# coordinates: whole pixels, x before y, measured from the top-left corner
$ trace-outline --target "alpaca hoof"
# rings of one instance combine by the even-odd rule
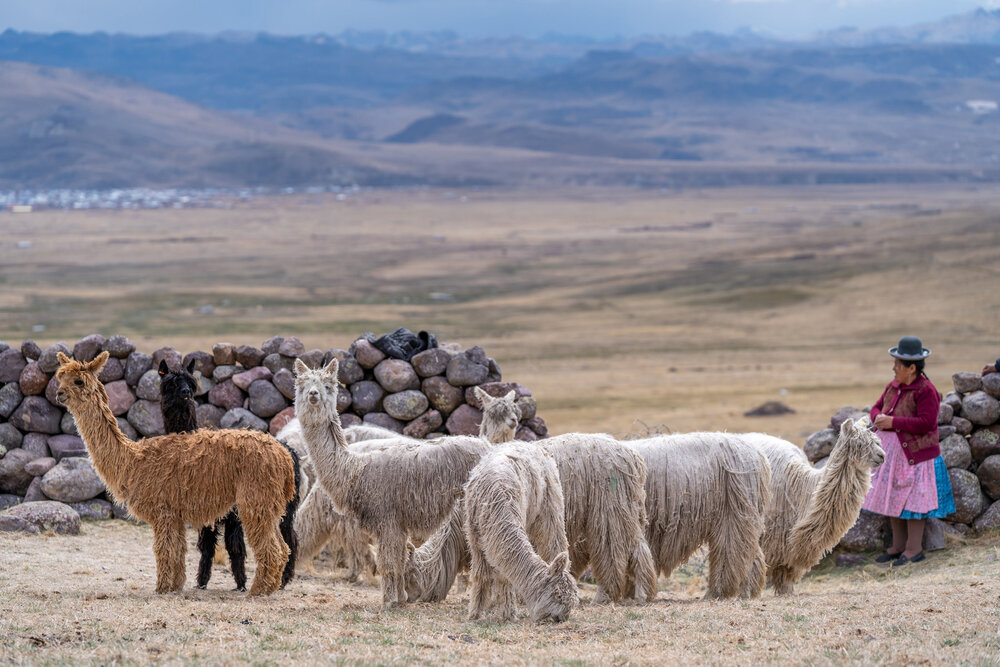
[[[208,589],[207,588],[207,584],[199,584],[195,586],[195,589],[204,590]]]
[[[247,590],[245,585],[243,586],[238,586],[233,589],[232,588],[233,592],[246,592]]]

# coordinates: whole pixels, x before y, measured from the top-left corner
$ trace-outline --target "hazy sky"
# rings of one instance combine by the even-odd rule
[[[150,34],[177,31],[212,33],[227,30],[263,31],[282,34],[337,33],[347,29],[401,31],[451,29],[468,36],[540,35],[547,32],[602,37],[644,34],[686,34],[700,29],[728,33],[744,26],[791,37],[847,25],[865,28],[918,23],[972,10],[979,6],[1000,7],[1000,0],[0,0],[0,28],[44,32],[65,30],[77,32],[105,31]]]

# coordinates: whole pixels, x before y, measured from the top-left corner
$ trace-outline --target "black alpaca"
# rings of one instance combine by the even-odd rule
[[[196,402],[194,398],[199,384],[193,375],[195,362],[191,360],[186,369],[182,367],[171,373],[165,361],[161,361],[159,367],[161,400],[160,405],[166,433],[193,431],[197,429]],[[242,525],[235,508],[213,525],[203,527],[199,533],[198,546],[201,555],[197,579],[197,588],[205,589],[210,578],[220,526],[225,528],[224,540],[237,590],[246,591],[246,579],[245,568],[246,550]],[[301,478],[299,457],[294,450],[285,445],[292,457],[294,469],[295,495],[288,503],[280,525],[280,531],[291,552],[282,576],[282,589],[294,577],[298,540],[293,527],[294,517],[300,500],[299,493]]]

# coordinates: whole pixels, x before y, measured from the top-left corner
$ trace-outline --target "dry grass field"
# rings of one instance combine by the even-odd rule
[[[872,564],[846,570],[825,564],[803,581],[792,598],[777,598],[769,591],[754,601],[702,602],[705,571],[702,559],[696,559],[669,580],[662,580],[658,600],[645,606],[590,607],[594,586],[581,585],[582,604],[563,625],[535,625],[523,618],[510,624],[466,621],[467,595],[451,595],[445,603],[412,605],[400,610],[382,611],[376,584],[347,584],[328,562],[318,561],[315,574],[301,574],[286,589],[264,600],[248,600],[233,591],[230,573],[217,565],[208,589],[158,596],[152,593],[155,580],[149,528],[113,521],[85,524],[82,536],[10,536],[0,537],[0,662],[8,664],[120,664],[124,663],[213,664],[421,663],[482,664],[753,664],[757,663],[927,665],[941,664],[994,665],[1000,663],[1000,595],[997,584],[1000,553],[996,540],[983,539],[935,554],[921,564],[894,571]],[[192,585],[197,563],[193,548],[188,551],[188,582]]]
[[[387,332],[399,326],[433,331],[442,339],[482,345],[500,364],[505,376],[531,387],[553,432],[600,429],[621,435],[640,428],[763,430],[801,442],[842,405],[869,405],[892,375],[886,350],[903,334],[916,333],[934,350],[927,372],[946,391],[953,371],[978,369],[1000,351],[1000,192],[994,187],[889,188],[882,186],[667,192],[587,189],[562,192],[409,190],[360,192],[340,202],[332,195],[282,197],[234,203],[227,209],[140,211],[57,211],[0,216],[0,340],[71,341],[93,331],[129,334],[146,352],[166,343],[187,351],[222,341],[256,344],[274,334],[299,335],[309,347],[346,347],[362,331]],[[774,418],[746,418],[743,413],[767,400],[782,400],[797,413]]]
[[[869,404],[892,375],[886,349],[903,334],[916,333],[934,350],[927,372],[946,391],[956,370],[975,370],[1000,353],[1000,190],[942,185],[936,189],[879,187],[663,192],[583,189],[556,193],[416,190],[261,199],[217,209],[127,212],[57,211],[0,217],[0,340],[71,341],[93,331],[128,334],[147,352],[167,343],[187,352],[222,340],[255,344],[276,333],[301,336],[308,347],[345,347],[362,331],[386,332],[400,326],[434,331],[441,339],[481,345],[499,361],[506,378],[530,386],[552,431],[605,430],[621,435],[641,428],[763,430],[800,443],[840,406]],[[218,566],[210,590],[156,597],[150,531],[142,525],[88,522],[81,537],[0,536],[0,662],[13,664],[413,662],[430,663],[614,663],[997,664],[1000,653],[1000,555],[995,537],[976,538],[900,571],[822,565],[787,599],[704,603],[704,559],[696,559],[662,585],[657,602],[649,606],[580,607],[565,625],[468,623],[462,594],[442,603],[382,612],[374,584],[348,585],[326,561],[268,600],[246,601]],[[782,400],[797,413],[757,419],[742,414],[766,400]],[[189,586],[194,582],[195,557],[188,551]],[[584,584],[581,598],[589,602],[594,587]]]

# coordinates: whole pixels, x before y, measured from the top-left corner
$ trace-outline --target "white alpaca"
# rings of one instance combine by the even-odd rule
[[[856,521],[871,484],[871,469],[883,463],[884,453],[877,437],[868,429],[864,419],[856,423],[848,420],[843,423],[838,440],[824,468],[813,469],[802,450],[790,442],[760,433],[743,434],[742,438],[758,447],[767,457],[772,471],[771,500],[767,508],[762,546],[767,565],[768,579],[778,595],[792,594],[797,581],[835,546]]]
[[[656,596],[656,569],[644,536],[646,525],[645,497],[646,469],[644,461],[634,450],[604,434],[565,434],[540,441],[534,445],[543,448],[556,461],[564,496],[566,528],[574,577],[579,577],[590,563],[598,584],[594,602],[618,601],[631,593],[635,600],[647,601]],[[462,506],[456,505],[452,518],[422,546],[411,551],[406,570],[408,596],[423,601],[439,601],[445,599],[458,573],[468,567],[467,543],[460,531]],[[477,396],[484,407],[480,434],[494,442],[505,442],[512,438],[519,418],[513,391],[500,398],[493,398],[476,387]],[[630,580],[636,582],[633,591],[628,590]]]
[[[765,563],[760,541],[764,528],[764,513],[769,501],[771,473],[766,457],[753,446],[732,435],[723,433],[692,433],[660,436],[626,443],[642,455],[647,465],[646,502],[648,521],[646,536],[659,570],[667,576],[705,543],[709,549],[709,578],[706,598],[757,597],[765,584]]]
[[[501,447],[486,455],[471,473],[466,488],[466,531],[470,553],[470,587],[469,620],[476,620],[488,609],[498,606],[500,619],[512,620],[516,612],[515,593],[524,601],[533,620],[564,621],[578,601],[576,582],[569,570],[562,494],[555,462],[539,448],[529,443],[514,443]]]
[[[348,448],[336,408],[338,362],[335,358],[326,368],[313,372],[300,360],[296,360],[296,410],[319,483],[341,513],[355,518],[362,530],[368,532],[378,543],[377,565],[382,577],[383,606],[388,608],[406,601],[403,573],[407,556],[406,545],[408,535],[426,538],[448,518],[469,472],[490,446],[482,439],[453,437],[438,445],[402,438],[382,451],[355,453]]]

